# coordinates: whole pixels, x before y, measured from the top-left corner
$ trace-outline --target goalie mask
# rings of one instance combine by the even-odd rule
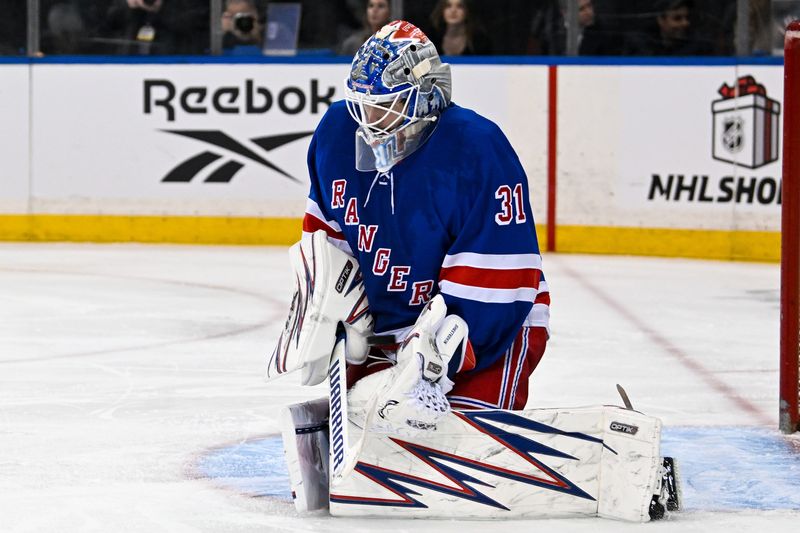
[[[345,96],[349,112],[359,125],[356,135],[356,168],[361,171],[377,170],[385,172],[420,147],[434,131],[439,115],[450,102],[451,90],[450,65],[442,63],[434,45],[421,30],[406,21],[395,21],[385,26],[363,44],[354,57],[349,76],[345,84]]]

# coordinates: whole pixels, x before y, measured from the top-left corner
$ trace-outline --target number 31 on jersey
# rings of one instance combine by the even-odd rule
[[[499,225],[508,225],[513,221],[517,224],[521,224],[525,222],[526,218],[523,201],[523,191],[522,184],[519,183],[514,186],[513,191],[509,185],[502,185],[495,191],[495,198],[501,201],[501,211],[495,214],[495,222]]]

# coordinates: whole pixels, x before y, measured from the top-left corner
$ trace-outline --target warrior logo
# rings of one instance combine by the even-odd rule
[[[723,123],[722,140],[723,146],[731,153],[736,153],[741,151],[743,146],[743,119],[740,117],[730,117],[725,119]]]
[[[330,428],[331,450],[330,450],[334,473],[340,473],[341,469],[344,465],[345,453],[345,425],[346,421],[342,403],[347,401],[346,396],[346,391],[343,396],[341,374],[338,358],[334,358],[330,370],[329,378],[330,382]]]

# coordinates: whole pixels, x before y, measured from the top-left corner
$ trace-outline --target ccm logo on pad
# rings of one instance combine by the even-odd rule
[[[610,429],[613,431],[634,435],[638,432],[638,427],[636,426],[623,424],[618,422],[612,422],[610,425]]]

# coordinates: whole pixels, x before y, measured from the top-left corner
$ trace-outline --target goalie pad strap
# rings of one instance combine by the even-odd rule
[[[316,425],[315,426],[305,427],[300,428],[300,427],[294,429],[295,435],[301,435],[313,433],[323,431],[327,431],[329,427],[327,423]]]

